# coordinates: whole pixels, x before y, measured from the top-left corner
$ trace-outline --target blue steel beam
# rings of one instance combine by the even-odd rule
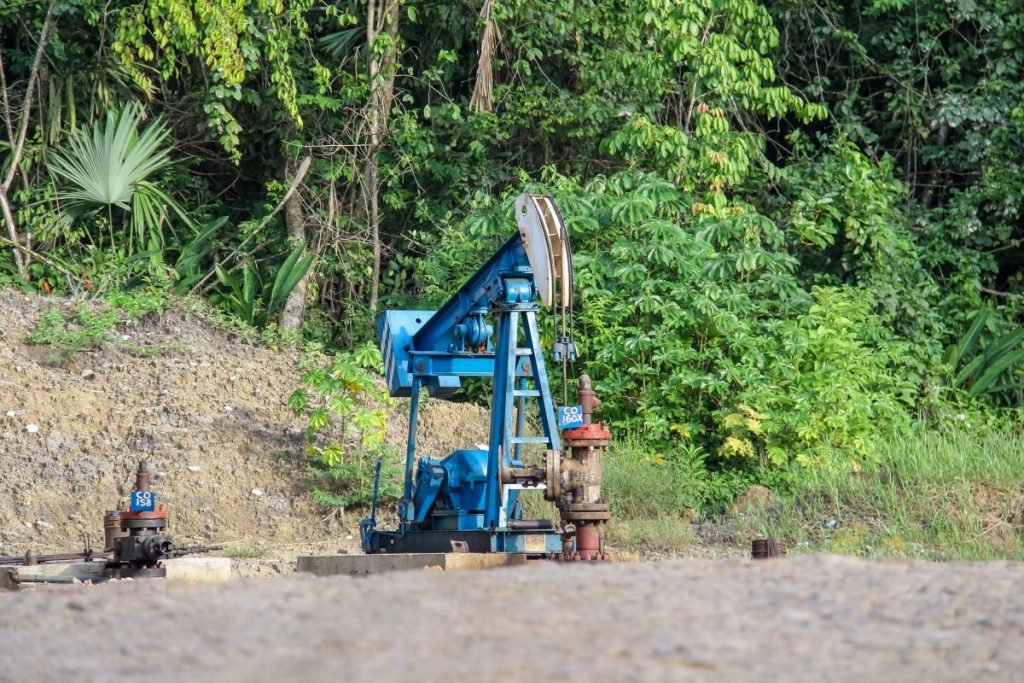
[[[454,328],[476,309],[490,309],[492,302],[503,296],[503,285],[500,273],[513,271],[520,266],[529,264],[518,232],[505,242],[502,246],[413,336],[412,351],[448,351],[454,342]]]
[[[413,376],[417,376],[422,378],[443,376],[474,377],[492,377],[495,372],[495,354],[458,354],[420,353],[412,352],[411,357],[411,372]],[[525,377],[532,376],[528,371],[520,370],[519,375]]]

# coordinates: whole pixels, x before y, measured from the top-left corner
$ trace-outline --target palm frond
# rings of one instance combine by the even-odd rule
[[[357,26],[325,35],[318,40],[318,44],[327,54],[336,59],[340,59],[346,56],[359,44],[359,40],[365,35],[365,28]]]
[[[51,151],[47,159],[47,166],[52,174],[65,182],[58,194],[65,208],[73,213],[115,207],[131,214],[129,252],[136,242],[138,247],[159,248],[164,244],[162,234],[169,212],[184,223],[190,225],[190,220],[181,207],[148,179],[172,163],[168,144],[169,129],[159,118],[139,129],[143,116],[142,107],[133,103],[119,110],[108,110],[104,119],[75,131],[62,146]]]
[[[168,148],[163,145],[169,135],[169,129],[159,119],[149,123],[139,135],[137,129],[142,117],[141,108],[133,104],[119,111],[109,110],[104,122],[96,122],[90,130],[80,129],[70,137],[65,146],[55,149],[48,160],[48,168],[71,186],[62,196],[66,201],[79,202],[100,206],[114,205],[130,211],[129,202],[138,185],[151,175],[171,163]]]

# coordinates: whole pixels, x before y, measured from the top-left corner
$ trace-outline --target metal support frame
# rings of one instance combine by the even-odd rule
[[[499,311],[496,358],[491,410],[488,458],[488,473],[484,527],[491,529],[502,528],[509,512],[502,507],[503,496],[501,474],[503,468],[522,466],[521,457],[523,444],[532,442],[545,444],[545,449],[557,451],[561,448],[536,320],[537,305],[533,302]],[[535,395],[539,400],[541,425],[544,437],[527,437],[523,435],[525,416],[525,398]],[[526,388],[527,378],[518,376],[517,370],[525,370],[536,387],[533,391]],[[527,347],[522,350],[518,345],[520,316]],[[514,421],[512,416],[514,404],[517,408]]]
[[[416,436],[420,390],[437,372],[438,366],[446,371],[463,369],[475,374],[479,367],[479,361],[485,358],[492,363],[494,380],[490,421],[485,505],[482,529],[501,529],[512,511],[504,509],[501,469],[522,466],[523,445],[527,443],[542,443],[546,450],[559,451],[561,446],[536,318],[538,307],[532,298],[527,301],[497,309],[496,345],[494,354],[476,354],[410,353],[412,373],[408,434],[402,499],[400,503],[400,528],[403,532],[411,529],[414,521],[422,517],[422,511],[414,509],[414,474],[416,459]],[[526,398],[538,398],[543,437],[524,436]],[[523,272],[514,272],[514,279],[522,279]],[[525,347],[520,346],[520,332],[525,341]],[[535,389],[527,388],[531,381]]]
[[[502,469],[522,466],[523,446],[530,443],[542,444],[548,452],[562,450],[536,316],[539,309],[538,295],[528,258],[519,234],[509,239],[439,311],[390,311],[382,315],[379,325],[390,394],[411,397],[402,500],[399,504],[399,528],[395,531],[377,531],[375,516],[362,523],[364,549],[371,552],[433,547],[447,538],[465,537],[469,530],[463,524],[490,535],[490,552],[522,551],[524,545],[532,545],[536,552],[549,552],[558,539],[557,531],[510,528],[508,522],[522,511],[516,506],[522,485],[502,483]],[[415,510],[415,505],[428,506],[437,502],[437,491],[417,492],[416,457],[416,433],[421,388],[443,395],[459,384],[459,377],[494,377],[482,514],[477,521],[461,520],[458,529],[447,533],[432,526],[426,510]],[[524,432],[527,398],[538,400],[542,436],[524,436]],[[494,320],[493,343],[488,338],[491,332],[484,318],[485,311]],[[404,537],[420,535],[418,540]]]

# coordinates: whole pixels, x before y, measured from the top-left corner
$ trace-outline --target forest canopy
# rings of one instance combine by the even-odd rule
[[[287,328],[330,348],[352,349],[373,338],[375,315],[386,306],[439,304],[512,230],[511,202],[523,189],[554,194],[563,209],[577,253],[577,332],[582,362],[604,400],[603,417],[623,432],[641,433],[658,461],[697,463],[734,481],[768,481],[792,467],[859,469],[872,464],[874,436],[907,432],[921,422],[937,429],[1016,428],[1022,398],[1024,167],[1024,6],[1013,0],[691,0],[454,0],[148,0],[7,0],[0,3],[0,285],[98,299],[117,292],[202,296],[247,325]]]

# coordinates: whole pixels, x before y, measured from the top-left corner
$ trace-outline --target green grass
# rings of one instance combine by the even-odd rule
[[[602,460],[603,471],[602,496],[611,503],[612,520],[605,527],[605,543],[617,549],[657,556],[678,554],[696,543],[690,522],[696,516],[700,503],[700,477],[682,476],[693,467],[683,468],[681,462],[666,462],[649,452],[637,439],[616,440]],[[554,504],[545,500],[539,492],[523,492],[524,517],[557,520],[559,515]]]
[[[754,508],[741,515],[705,519],[712,538],[716,529],[745,552],[747,539],[767,535],[788,540],[794,552],[831,552],[867,557],[922,558],[936,560],[1024,559],[1024,436],[1005,432],[939,433],[924,430],[874,444],[874,466],[859,472],[799,469],[778,480],[788,482],[789,490],[775,490],[778,502],[768,508]],[[611,546],[655,556],[678,554],[698,544],[689,521],[707,513],[709,477],[699,458],[682,455],[663,456],[651,453],[639,441],[626,439],[615,443],[604,459],[603,495],[612,505],[613,520],[606,526],[606,540]],[[557,519],[557,510],[534,503],[526,508],[541,517]],[[841,452],[826,461],[848,461]]]
[[[235,547],[223,550],[221,554],[225,557],[233,559],[255,559],[262,558],[268,555],[270,549],[261,547]]]
[[[167,300],[165,295],[140,289],[130,292],[114,291],[108,292],[104,299],[76,303],[70,307],[51,306],[36,322],[35,326],[26,339],[26,343],[51,347],[52,351],[47,354],[44,360],[45,364],[59,366],[68,364],[80,350],[101,347],[107,339],[117,339],[113,332],[125,320],[138,320],[150,313],[160,313],[166,308]],[[138,355],[150,355],[164,351],[162,347],[146,347],[129,343],[131,350]]]
[[[638,553],[642,556],[649,557],[669,556],[681,554],[697,545],[698,541],[689,522],[678,518],[670,518],[662,516],[646,519],[622,519],[614,518],[605,526],[605,542],[607,546],[620,550],[625,550]]]
[[[613,442],[610,449],[602,460],[603,468],[602,495],[611,503],[611,512],[615,518],[649,520],[657,518],[685,519],[689,521],[696,516],[702,505],[707,477],[703,461],[696,452],[679,452],[668,459],[646,447],[636,438],[627,438]]]
[[[1024,441],[1019,435],[993,433],[969,434],[922,433],[878,443],[878,468],[858,473],[805,472],[794,480],[794,491],[773,509],[753,512],[748,521],[752,531],[797,542],[803,548],[872,557],[908,557],[944,560],[982,560],[1002,558],[1024,560]]]

